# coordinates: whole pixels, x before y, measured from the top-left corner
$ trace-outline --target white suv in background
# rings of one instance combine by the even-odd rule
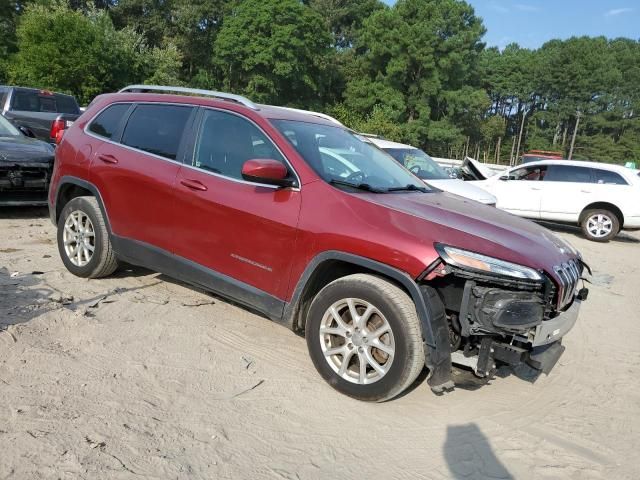
[[[412,146],[381,139],[376,137],[366,136],[365,138],[373,144],[387,153],[421,179],[427,184],[435,187],[440,190],[455,194],[488,205],[496,206],[496,198],[485,190],[462,180],[451,178],[444,169],[437,164],[431,157],[421,150]]]
[[[517,215],[529,218],[576,224],[580,225],[586,237],[590,240],[604,242],[614,238],[621,229],[640,229],[640,175],[638,171],[617,165],[582,161],[552,160],[538,161],[511,168],[500,174],[487,178],[479,170],[475,161],[467,160],[464,165],[467,171],[480,180],[473,183],[487,190],[497,197],[497,207]]]

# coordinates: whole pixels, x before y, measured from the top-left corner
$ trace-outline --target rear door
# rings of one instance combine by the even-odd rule
[[[202,109],[202,116],[198,129],[192,156],[180,170],[176,184],[178,214],[176,218],[173,238],[177,255],[229,277],[236,291],[250,286],[283,300],[286,296],[301,203],[300,188],[279,188],[244,180],[241,174],[242,164],[253,158],[272,158],[286,165],[293,178],[295,173],[273,141],[253,122],[242,116],[215,109]],[[255,291],[249,296],[256,302]]]
[[[176,212],[174,184],[180,165],[180,160],[185,148],[183,138],[194,118],[195,108],[191,106],[150,103],[134,105],[118,138],[106,140],[96,148],[91,165],[90,177],[101,192],[114,235],[141,242],[171,252],[175,231],[173,223]]]
[[[541,204],[541,219],[577,222],[582,209],[597,198],[597,194],[594,189],[594,183],[591,168],[571,165],[550,164],[543,182],[543,194]]]

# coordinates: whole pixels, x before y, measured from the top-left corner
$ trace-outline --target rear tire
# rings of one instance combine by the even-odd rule
[[[597,242],[607,242],[614,238],[619,233],[620,227],[620,223],[618,217],[613,213],[605,209],[594,209],[584,211],[581,222],[581,226],[583,233],[587,239]]]
[[[359,400],[381,402],[396,397],[413,383],[425,364],[425,357],[420,324],[413,301],[405,292],[395,285],[381,278],[366,274],[355,274],[338,279],[324,287],[317,295],[311,304],[305,329],[305,334],[311,359],[319,373],[333,388],[346,395]]]
[[[95,197],[84,196],[74,198],[65,205],[58,220],[57,233],[57,240],[60,256],[66,268],[75,275],[84,278],[101,278],[111,274],[118,268],[118,262],[112,247],[108,232],[102,212]]]

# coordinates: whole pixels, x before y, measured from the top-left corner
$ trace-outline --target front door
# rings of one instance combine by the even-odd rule
[[[281,188],[245,181],[241,175],[242,164],[253,158],[271,158],[284,163],[293,177],[295,173],[267,135],[251,121],[238,115],[214,109],[203,109],[192,156],[179,171],[176,187],[178,213],[175,224],[175,254],[212,270],[234,286],[235,290],[246,288],[254,295],[260,295],[255,289],[282,300],[286,297],[301,204],[300,188]]]
[[[520,167],[509,171],[499,177],[478,183],[478,185],[490,192],[497,198],[497,207],[520,216],[531,218],[539,218],[542,195],[542,181],[546,172],[546,166],[532,166],[528,167]]]

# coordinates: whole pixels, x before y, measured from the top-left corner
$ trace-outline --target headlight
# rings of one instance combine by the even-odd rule
[[[534,269],[502,260],[476,253],[445,245],[436,245],[436,249],[446,263],[457,267],[516,278],[539,281],[543,279],[542,275]]]

